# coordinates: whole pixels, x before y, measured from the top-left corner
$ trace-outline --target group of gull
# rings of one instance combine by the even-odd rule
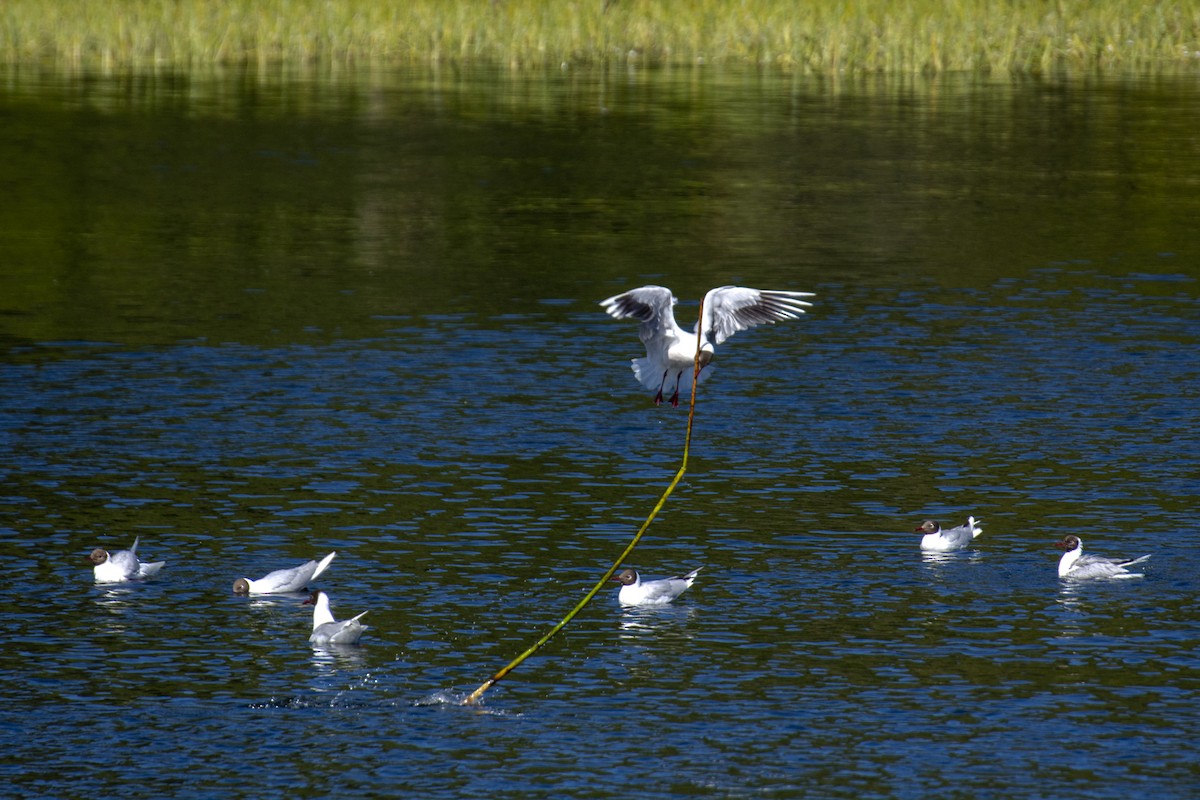
[[[1144,577],[1143,573],[1132,572],[1127,568],[1147,560],[1151,555],[1145,555],[1132,559],[1112,559],[1083,552],[1081,538],[1073,534],[1064,536],[1055,546],[1065,551],[1059,560],[1058,573],[1060,578],[1077,580],[1102,578],[1109,579],[1123,579]],[[981,521],[969,516],[967,524],[944,530],[937,521],[927,520],[914,530],[922,534],[921,549],[930,552],[951,552],[966,548],[974,538],[982,533]]]
[[[639,336],[646,349],[646,357],[632,360],[632,369],[639,383],[655,392],[655,404],[663,403],[665,389],[671,389],[670,404],[678,407],[680,391],[691,387],[681,379],[698,365],[697,384],[709,374],[715,347],[734,333],[762,324],[797,318],[812,304],[803,299],[813,293],[765,290],[733,286],[714,288],[705,295],[694,333],[683,330],[676,322],[672,308],[678,301],[669,289],[651,284],[603,300],[600,305],[615,319],[631,318],[640,321]],[[1080,537],[1069,534],[1056,544],[1065,551],[1058,564],[1059,577],[1073,579],[1143,577],[1127,568],[1148,559],[1149,555],[1129,560],[1111,559],[1083,553]],[[625,570],[614,579],[622,581],[621,602],[635,604],[670,602],[692,584],[697,571],[660,581],[641,581],[634,570]],[[983,530],[972,516],[965,525],[943,530],[937,522],[929,519],[915,530],[923,534],[920,547],[925,551],[948,552],[964,549]]]
[[[798,318],[812,304],[804,300],[813,293],[724,286],[710,290],[704,297],[698,322],[691,333],[680,327],[674,318],[675,295],[666,287],[647,285],[604,299],[600,304],[614,319],[636,319],[647,356],[631,360],[634,376],[646,388],[655,392],[653,402],[678,407],[681,393],[690,393],[691,381],[683,381],[698,365],[697,384],[710,374],[715,348],[735,333],[762,324]],[[1116,579],[1144,577],[1128,568],[1149,559],[1149,555],[1123,560],[1083,553],[1081,538],[1069,534],[1056,544],[1065,551],[1058,564],[1058,576],[1065,579]],[[637,571],[625,567],[610,579],[621,584],[617,602],[630,606],[669,604],[692,585],[700,569],[678,576],[655,580],[643,580]],[[233,585],[233,592],[246,595],[292,594],[302,592],[329,567],[337,552],[332,552],[320,560],[312,560],[293,568],[276,570],[259,579],[238,578]],[[359,622],[365,611],[350,619],[335,621],[327,593],[316,589],[303,603],[314,605],[311,641],[316,646],[357,644],[366,627]],[[90,554],[96,584],[109,584],[149,578],[157,574],[166,562],[141,562],[136,554],[138,539],[129,550],[107,551],[98,548]],[[983,532],[978,520],[969,516],[966,524],[944,530],[937,521],[927,520],[915,530],[923,535],[920,546],[923,551],[950,552],[964,549]]]
[[[257,580],[244,577],[238,578],[233,584],[233,593],[252,596],[293,594],[305,592],[310,583],[325,571],[336,556],[336,550],[319,560],[311,560],[298,566],[273,571]],[[129,550],[107,551],[98,547],[90,554],[89,561],[93,564],[94,580],[96,584],[114,584],[153,577],[165,566],[165,562],[142,562],[137,555],[139,539],[136,538]],[[312,591],[302,604],[314,605],[312,631],[309,640],[316,646],[357,644],[366,628],[359,620],[368,612],[363,612],[348,620],[336,621],[331,611],[329,597],[323,590]]]

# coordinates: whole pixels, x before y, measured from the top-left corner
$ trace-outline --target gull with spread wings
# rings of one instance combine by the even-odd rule
[[[638,381],[648,389],[656,391],[655,404],[663,403],[665,389],[673,384],[671,406],[678,407],[682,376],[693,369],[697,348],[697,333],[702,335],[699,358],[701,370],[697,381],[705,378],[716,346],[735,333],[762,324],[797,318],[812,304],[800,298],[813,297],[809,292],[763,290],[736,286],[724,286],[710,290],[704,298],[701,318],[693,332],[684,331],[676,322],[672,308],[678,302],[672,292],[663,286],[647,285],[606,299],[599,304],[615,319],[633,318],[640,322],[639,336],[646,348],[646,357],[632,360],[632,368]]]

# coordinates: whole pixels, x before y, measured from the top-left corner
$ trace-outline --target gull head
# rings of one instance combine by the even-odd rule
[[[638,580],[638,575],[636,571],[632,569],[626,568],[614,575],[608,580],[618,582],[626,586],[635,584]]]
[[[93,565],[98,566],[104,563],[108,560],[109,556],[108,552],[100,548],[95,548],[88,557],[88,561]]]
[[[1063,539],[1056,543],[1055,547],[1068,551],[1072,551],[1078,549],[1081,545],[1081,541],[1076,535],[1066,535]]]

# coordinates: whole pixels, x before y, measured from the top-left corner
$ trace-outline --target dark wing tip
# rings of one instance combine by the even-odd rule
[[[604,300],[599,303],[614,319],[633,318],[643,322],[652,321],[660,314],[660,306],[665,305],[669,308],[674,302],[674,297],[668,288],[650,285],[631,290]]]
[[[607,307],[610,314],[615,317],[622,318],[630,317],[644,322],[653,319],[655,315],[654,308],[625,294],[614,298],[612,303]]]

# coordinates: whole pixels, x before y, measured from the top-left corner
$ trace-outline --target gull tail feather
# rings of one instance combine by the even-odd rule
[[[336,555],[336,551],[333,551],[323,558],[318,564],[313,574],[309,580],[314,580],[326,570]]]
[[[632,369],[638,382],[648,389],[657,389],[663,378],[661,368],[656,368],[649,358],[637,358],[632,360]]]

